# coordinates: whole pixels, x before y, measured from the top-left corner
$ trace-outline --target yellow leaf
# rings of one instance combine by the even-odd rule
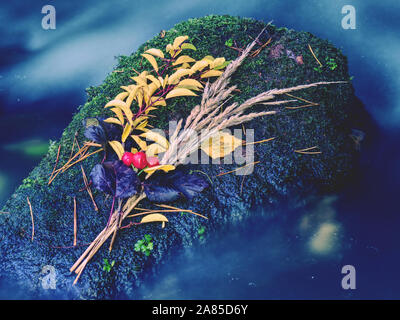
[[[148,74],[148,71],[144,71],[140,73],[139,76],[140,77],[144,79],[145,79]]]
[[[166,102],[164,98],[158,96],[154,96],[152,97],[150,102],[151,106],[166,106]],[[155,108],[152,110],[157,109]],[[146,112],[147,114],[147,109]]]
[[[105,108],[114,106],[115,107],[125,107],[127,106],[125,102],[121,100],[117,99],[116,99],[109,101],[105,106]]]
[[[167,150],[163,147],[157,143],[152,143],[154,144],[149,145],[146,151],[146,156],[151,157],[156,155],[160,153],[166,152]]]
[[[141,149],[141,150],[145,151],[147,150],[147,146],[146,142],[139,138],[139,136],[135,135],[131,135],[131,136],[134,140],[139,146]]]
[[[180,36],[176,38],[175,39],[173,43],[173,48],[175,49],[179,49],[180,45],[189,38],[187,37],[189,36]]]
[[[183,51],[179,49],[174,51],[172,56],[175,58],[179,55],[181,55],[179,54]]]
[[[192,44],[188,43],[184,43],[181,45],[181,49],[188,49],[195,50],[196,52],[196,47]]]
[[[129,93],[127,92],[122,92],[118,94],[114,99],[115,100],[122,100],[122,101],[127,97]]]
[[[199,81],[198,81],[194,79],[185,79],[181,81],[180,81],[178,85],[178,88],[186,88],[188,89],[197,88],[193,90],[198,90],[204,87],[203,86]]]
[[[158,49],[154,48],[152,48],[147,50],[144,52],[160,58],[164,58],[164,55],[162,51]]]
[[[164,215],[155,213],[153,214],[149,214],[142,218],[141,222],[140,223],[160,222],[162,222],[162,228],[164,228],[166,222],[168,222],[168,220]]]
[[[122,107],[121,109],[124,113],[126,117],[127,118],[129,123],[132,124],[133,113],[132,112],[129,107]]]
[[[197,61],[196,60],[186,55],[182,55],[184,56],[180,56],[173,64],[174,66],[177,65],[185,63],[189,63]]]
[[[210,70],[201,75],[201,78],[205,78],[219,76],[224,72],[217,70]]]
[[[202,61],[197,61],[191,68],[191,69],[193,72],[194,73],[198,71],[201,71],[202,70],[209,65],[209,62],[205,60],[200,60]]]
[[[148,60],[152,66],[155,71],[158,72],[158,65],[155,59],[152,55],[146,54],[142,54],[142,56]]]
[[[125,127],[122,134],[121,141],[124,143],[125,142],[127,138],[130,134],[132,130],[132,128],[131,124],[127,123]]]
[[[177,70],[181,68],[184,69],[189,69],[190,68],[190,64],[188,63],[183,63],[180,67],[173,69],[176,70]]]
[[[142,87],[140,88],[139,89],[136,96],[136,101],[137,101],[140,108],[142,107],[143,103],[143,89]]]
[[[145,172],[149,174],[153,174],[155,171],[159,170],[163,170],[164,172],[168,172],[172,170],[175,170],[175,166],[166,164],[162,165],[161,165],[153,167],[148,167],[143,170]]]
[[[226,61],[223,63],[217,66],[214,66],[213,69],[216,70],[220,70],[225,68],[233,61],[229,60],[227,61]]]
[[[170,53],[171,55],[171,51],[173,50],[173,48],[171,44],[167,44],[166,49],[166,51]]]
[[[122,124],[118,119],[114,118],[108,118],[103,121],[107,123],[112,123],[120,125],[122,125]]]
[[[109,141],[109,143],[118,156],[120,160],[121,160],[124,153],[125,152],[123,147],[121,143],[118,141]]]
[[[154,106],[165,106],[167,105],[165,100],[163,98],[157,101],[153,104],[151,105]],[[146,114],[148,114],[148,110],[146,110]],[[155,107],[154,109],[156,109]]]
[[[225,132],[220,131],[215,135],[207,140],[203,141],[200,148],[209,156],[214,159],[224,157],[234,151],[238,147],[242,144],[242,140],[238,139],[235,137]]]
[[[133,153],[133,154],[138,152],[138,150],[137,149],[132,147],[131,149],[131,153]]]
[[[207,60],[205,61],[213,62],[214,61],[214,57],[210,55],[206,56],[201,60]]]
[[[156,90],[160,87],[157,83],[154,82],[152,83],[148,86],[148,90],[147,94],[149,98],[153,95]]]
[[[168,81],[169,75],[167,74],[163,81],[163,83],[162,84],[164,90],[165,88],[168,83]]]
[[[124,86],[120,86],[120,88],[126,91],[127,91],[128,95],[136,86],[136,85],[131,84],[133,85]],[[132,80],[132,77],[131,78]]]
[[[210,65],[210,68],[213,69],[222,65],[225,63],[225,58],[221,57],[220,58],[216,58]]]
[[[159,83],[160,81],[161,86],[163,86],[164,81],[162,77],[158,77]]]
[[[113,106],[118,107],[124,112],[130,124],[132,122],[133,114],[130,109],[124,101],[118,100],[112,100],[106,104],[105,108]]]
[[[124,117],[122,112],[120,108],[112,108],[111,111],[112,111],[116,114],[118,119],[122,125],[123,125],[125,121],[124,122]]]
[[[175,73],[170,76],[168,80],[168,84],[177,84],[181,77],[188,75],[190,75],[194,72],[190,69],[180,69],[175,72]]]
[[[145,77],[160,87],[162,84],[159,79],[158,79],[152,75],[149,75]]]
[[[148,120],[145,120],[139,124],[136,128],[136,129],[141,130],[142,130],[147,126],[148,122]]]
[[[178,88],[169,92],[165,98],[165,99],[174,98],[172,97],[187,96],[198,96],[194,92],[188,89],[182,88]]]
[[[148,114],[150,111],[158,109],[154,107],[148,107],[147,109],[146,107],[145,114]],[[155,105],[157,105],[156,103]]]
[[[140,136],[157,143],[166,149],[170,148],[169,147],[169,143],[167,139],[162,135],[155,131],[150,130],[146,132],[141,134]]]
[[[148,118],[147,116],[141,116],[137,118],[133,121],[132,126],[134,128],[136,128],[138,124],[142,122],[144,120]]]
[[[134,76],[136,77],[132,77],[130,78],[136,82],[138,86],[146,86],[147,84],[147,79],[139,76]]]
[[[139,86],[134,86],[134,87],[130,92],[128,97],[126,101],[127,106],[130,108],[131,104],[132,104],[133,100],[136,96],[137,91],[139,88]]]
[[[143,127],[139,128],[136,129],[144,132],[150,131],[148,130],[151,130],[146,127],[141,128]],[[149,124],[148,126],[150,126]]]

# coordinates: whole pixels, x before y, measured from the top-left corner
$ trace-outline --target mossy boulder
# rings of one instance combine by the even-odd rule
[[[47,182],[56,160],[58,146],[62,145],[59,162],[64,163],[69,158],[75,132],[80,142],[84,141],[82,123],[84,118],[108,115],[104,105],[120,91],[120,86],[129,83],[136,70],[142,71],[150,67],[139,56],[148,48],[163,48],[177,36],[186,34],[197,48],[192,57],[199,59],[206,55],[220,56],[232,61],[239,53],[230,46],[243,47],[265,27],[265,23],[251,19],[226,16],[209,16],[179,23],[162,37],[157,35],[129,56],[121,56],[115,69],[100,86],[88,88],[88,101],[80,107],[58,142],[52,142],[48,153],[11,197],[3,209],[11,214],[0,216],[1,241],[0,246],[0,278],[22,289],[25,297],[98,298],[135,298],[135,290],[146,275],[150,275],[173,253],[199,239],[199,228],[206,225],[205,242],[207,233],[216,232],[225,225],[246,219],[256,207],[262,206],[265,212],[282,202],[298,205],[304,204],[312,195],[331,191],[339,187],[351,170],[356,157],[354,142],[350,137],[351,129],[361,116],[351,83],[323,86],[307,89],[294,94],[319,105],[298,109],[284,109],[277,115],[258,119],[246,124],[246,128],[254,128],[256,140],[277,137],[272,141],[255,146],[255,160],[259,161],[252,174],[244,178],[233,174],[216,177],[218,173],[234,169],[236,165],[199,165],[188,169],[200,170],[211,178],[212,186],[191,202],[178,201],[174,205],[201,213],[209,217],[207,221],[192,215],[171,214],[166,229],[151,224],[120,231],[111,254],[105,245],[90,262],[77,285],[73,287],[74,274],[70,274],[69,269],[84,250],[86,244],[92,241],[106,224],[112,200],[99,191],[93,193],[100,210],[96,212],[87,193],[82,191],[83,181],[80,165],[75,166],[59,176],[49,187]],[[239,102],[272,88],[281,88],[321,81],[348,80],[347,60],[340,51],[327,41],[319,39],[307,32],[299,32],[269,25],[259,41],[264,42],[271,38],[272,42],[255,57],[247,59],[233,77],[232,82],[240,90],[233,99]],[[172,99],[166,108],[160,108],[152,122],[155,127],[167,128],[167,121],[187,116],[193,106],[200,101],[198,97]],[[134,245],[146,234],[152,235],[154,247],[149,256],[134,251]],[[77,201],[79,247],[72,248],[73,234],[73,200],[75,196]],[[46,269],[55,269],[56,289],[45,289]],[[82,163],[87,174],[101,159],[101,154],[96,154]],[[321,154],[306,155],[293,152],[295,150],[318,145]],[[35,226],[35,238],[31,241],[31,219],[27,196],[32,204]],[[110,270],[103,270],[103,262],[105,258],[116,263]],[[312,47],[323,66],[319,67],[308,46]],[[141,204],[148,209],[152,205],[145,201]]]

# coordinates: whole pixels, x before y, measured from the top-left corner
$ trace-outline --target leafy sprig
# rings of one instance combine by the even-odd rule
[[[231,62],[222,57],[216,58],[209,55],[197,61],[188,55],[181,55],[183,50],[197,50],[194,45],[187,42],[189,36],[179,36],[165,48],[166,54],[160,49],[152,48],[145,51],[142,55],[151,65],[152,70],[143,72],[130,78],[136,83],[120,87],[124,90],[104,106],[109,109],[116,115],[104,120],[105,123],[115,124],[122,127],[121,141],[115,140],[108,142],[121,160],[123,154],[125,141],[132,138],[137,146],[130,151],[145,151],[147,156],[154,156],[167,150],[169,146],[168,140],[148,128],[148,121],[150,112],[158,108],[167,105],[167,100],[172,98],[186,96],[197,96],[197,92],[203,90],[202,79],[221,76],[225,67]],[[143,138],[154,142],[148,146]],[[165,63],[159,68],[160,61]],[[170,56],[168,59],[166,53]]]
[[[145,234],[143,238],[143,239],[138,240],[135,244],[134,249],[137,252],[141,252],[145,254],[146,256],[150,256],[151,252],[154,248],[153,241],[152,243],[152,238],[149,234]]]

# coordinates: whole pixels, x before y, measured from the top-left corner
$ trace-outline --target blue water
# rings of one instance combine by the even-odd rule
[[[41,8],[45,3],[18,1],[0,3],[0,147],[2,156],[0,162],[0,204],[4,202],[40,159],[10,145],[23,146],[25,140],[44,141],[58,139],[64,127],[69,123],[77,106],[85,102],[85,87],[99,84],[112,69],[117,55],[131,53],[143,42],[180,21],[209,14],[228,14],[250,17],[299,30],[306,30],[339,46],[348,58],[349,67],[356,93],[380,128],[379,141],[369,150],[364,150],[362,164],[356,176],[341,193],[321,198],[313,206],[300,210],[283,209],[274,215],[261,218],[259,212],[254,212],[254,219],[219,234],[211,235],[208,241],[195,247],[189,252],[180,254],[161,269],[156,281],[149,280],[143,285],[141,297],[149,298],[399,298],[399,256],[397,245],[400,241],[398,198],[400,191],[399,149],[400,125],[400,99],[398,93],[400,78],[400,43],[398,35],[400,30],[400,3],[396,1],[348,0],[289,1],[277,0],[216,1],[206,0],[177,1],[97,1],[89,0],[73,3],[57,0],[51,2],[57,10],[57,30],[42,30],[41,25]],[[341,267],[346,264],[354,265],[357,271],[357,290],[343,290],[340,285]],[[341,26],[341,9],[347,3],[356,8],[357,22],[355,30],[344,30]]]

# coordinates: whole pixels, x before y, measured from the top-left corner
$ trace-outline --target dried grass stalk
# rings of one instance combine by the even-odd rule
[[[278,110],[248,113],[248,109],[258,104],[271,105],[281,105],[295,101],[291,100],[269,101],[280,95],[316,86],[341,83],[346,83],[345,81],[327,82],[319,82],[287,88],[269,90],[247,100],[240,105],[235,102],[231,104],[223,110],[221,108],[226,102],[236,88],[236,86],[229,86],[230,78],[240,65],[251,50],[255,43],[253,41],[244,51],[240,57],[239,57],[228,66],[223,74],[212,84],[207,83],[203,92],[201,104],[194,107],[192,111],[186,120],[182,130],[183,119],[180,120],[175,130],[170,137],[170,147],[164,155],[160,163],[176,165],[182,164],[189,155],[198,150],[202,142],[209,139],[219,131],[233,126],[247,122],[259,117],[276,114]]]

